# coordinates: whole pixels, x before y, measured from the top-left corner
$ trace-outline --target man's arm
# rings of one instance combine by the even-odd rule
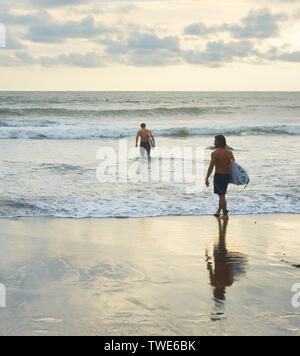
[[[215,164],[215,156],[213,152],[211,156],[211,161],[209,166],[206,178],[206,182],[205,183],[208,188],[209,186],[209,178],[211,175],[213,171]]]
[[[232,152],[231,153],[231,160],[235,162],[235,158]]]

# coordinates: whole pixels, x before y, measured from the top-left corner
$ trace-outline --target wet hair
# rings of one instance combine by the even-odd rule
[[[144,124],[143,122],[141,125],[141,128],[145,128],[146,126],[145,122]]]
[[[215,137],[216,141],[216,147],[219,148],[226,148],[226,139],[223,135],[219,135]]]

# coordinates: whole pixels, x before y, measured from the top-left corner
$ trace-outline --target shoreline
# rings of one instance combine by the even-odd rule
[[[155,216],[135,217],[123,216],[117,217],[119,216],[113,217],[77,217],[43,216],[28,216],[6,217],[0,217],[0,221],[9,220],[35,219],[47,219],[52,220],[50,219],[56,220],[54,219],[63,220],[103,220],[115,220],[130,219],[128,220],[135,219],[146,219],[169,218],[195,218],[214,217],[213,214],[208,214],[204,215],[161,215]],[[241,217],[264,216],[268,216],[275,215],[273,216],[292,215],[290,216],[300,215],[300,213],[294,213],[288,212],[290,213],[282,212],[276,213],[270,212],[272,213],[261,213],[239,214],[229,214],[229,218],[234,217]]]

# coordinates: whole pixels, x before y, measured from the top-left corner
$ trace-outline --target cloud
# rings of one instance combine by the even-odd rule
[[[151,53],[147,54],[143,53],[131,53],[129,54],[127,60],[123,63],[125,64],[133,66],[142,67],[153,67],[160,66],[160,67],[179,64],[182,62],[181,57],[182,56],[175,56],[164,50],[158,50],[154,52],[156,53]]]
[[[231,33],[232,37],[238,39],[251,39],[255,38],[260,39],[268,38],[278,36],[280,28],[279,26],[279,22],[287,18],[286,14],[282,12],[274,14],[267,8],[261,8],[263,9],[254,10],[250,11],[246,17],[242,18],[241,24],[229,24],[225,23],[221,25],[211,26],[209,27],[202,23],[198,23],[192,24],[184,28],[184,34],[198,36],[205,36],[209,34],[216,33],[227,32]]]
[[[16,52],[13,54],[8,54],[4,53],[3,55],[0,51],[0,65],[6,67],[12,67],[25,66],[38,64],[38,61],[36,60],[27,53],[25,52]]]
[[[88,4],[103,3],[133,3],[137,3],[142,1],[140,0],[24,0],[28,3],[32,5],[41,7],[50,8],[60,7],[67,6],[72,6]],[[158,2],[158,0],[142,0],[145,2]],[[167,1],[165,0],[159,0],[162,1]]]
[[[172,35],[161,32],[157,33],[153,28],[133,23],[116,22],[109,25],[103,22],[96,21],[93,15],[86,16],[86,11],[94,11],[86,6],[81,14],[81,20],[72,20],[72,11],[80,13],[80,6],[63,10],[67,17],[64,21],[59,21],[54,18],[55,11],[48,11],[41,7],[25,14],[14,12],[9,13],[7,0],[2,0],[0,7],[0,22],[7,23],[7,49],[1,49],[0,65],[5,66],[41,66],[45,67],[66,66],[85,68],[93,68],[106,66],[116,63],[138,67],[175,65],[184,63],[200,65],[210,67],[219,67],[226,64],[239,62],[256,63],[280,61],[285,62],[299,62],[299,51],[289,52],[288,47],[269,50],[265,49],[265,53],[258,51],[255,47],[258,43],[262,52],[261,39],[273,38],[279,35],[281,22],[287,18],[284,12],[273,13],[268,7],[250,11],[246,16],[233,23],[221,23],[213,25],[209,25],[202,22],[191,24],[185,27],[182,35]],[[82,4],[89,0],[21,0],[20,1],[47,7]],[[111,8],[112,19],[116,18],[115,12],[121,13],[133,11],[139,8],[132,1],[116,2],[116,6]],[[191,46],[191,41],[183,42],[187,39],[184,35],[206,38],[205,48],[201,50]],[[86,39],[90,41],[89,46],[78,48],[78,53],[67,51],[65,47],[58,45],[67,42],[74,48],[79,39]],[[23,40],[52,45],[39,47]],[[91,52],[91,45],[96,44],[95,52]],[[29,52],[32,46],[35,52]],[[231,36],[229,40],[227,34]]]
[[[86,38],[90,39],[100,34],[107,33],[114,33],[118,32],[115,28],[109,27],[102,25],[95,24],[94,18],[91,15],[82,20],[78,22],[74,21],[69,21],[64,23],[52,22],[40,25],[30,26],[26,37],[32,42],[53,43],[61,43],[66,41],[67,39]]]
[[[12,36],[12,35],[10,31],[6,31],[6,49],[11,50],[15,50],[24,49],[25,47],[19,40]]]
[[[130,40],[121,52],[120,49],[114,53],[107,52],[101,55],[93,52],[61,54],[56,56],[49,56],[33,57],[25,51],[18,51],[13,54],[8,55],[0,51],[0,65],[5,67],[20,66],[33,66],[37,65],[45,67],[70,66],[70,67],[91,68],[106,67],[114,63],[120,63],[126,65],[141,67],[176,65],[184,63],[204,66],[209,67],[219,67],[231,63],[264,63],[277,61],[280,62],[289,62],[300,63],[300,51],[286,52],[286,46],[280,49],[273,48],[266,52],[262,53],[255,49],[255,45],[250,41],[247,40],[226,42],[222,41],[212,41],[208,42],[205,49],[201,51],[193,50],[184,51],[179,49],[175,39],[171,40],[167,38],[156,38],[153,43],[138,41],[129,47]],[[163,46],[162,43],[166,43],[170,46]]]
[[[179,41],[177,37],[168,36],[166,37],[160,37],[153,33],[139,34],[131,34],[128,38],[118,41],[102,41],[98,41],[106,46],[106,50],[102,56],[92,52],[84,54],[79,53],[63,54],[54,57],[48,56],[43,56],[38,58],[34,58],[24,52],[16,53],[10,57],[10,63],[8,63],[8,57],[5,58],[5,65],[29,65],[54,66],[62,65],[86,68],[101,67],[113,63],[121,63],[126,65],[141,66],[163,66],[181,63],[182,58]]]
[[[113,54],[125,54],[131,51],[138,53],[150,54],[148,53],[158,50],[164,50],[172,52],[179,52],[179,38],[176,36],[159,37],[154,33],[136,33],[132,33],[126,37],[121,37],[120,40],[114,40],[111,38],[100,40],[97,42],[107,47],[106,48],[108,53]]]
[[[274,58],[270,58],[273,60],[277,60],[287,62],[300,62],[300,51],[294,51],[296,52],[286,53],[282,54]]]
[[[52,20],[52,18],[46,10],[41,9],[39,10],[30,12],[30,13],[23,15],[19,15],[10,13],[4,10],[0,13],[0,22],[4,23],[6,25],[19,25],[23,26],[30,25],[36,25],[43,24]]]
[[[218,27],[216,26],[209,27],[202,23],[198,23],[196,24],[192,24],[186,27],[185,26],[184,33],[188,35],[202,36],[206,36],[207,34],[214,33],[218,32]]]
[[[89,0],[28,0],[32,5],[37,6],[49,8],[54,7],[59,7],[69,5],[77,5],[91,3],[95,1]]]
[[[125,63],[130,65],[143,66],[161,66],[179,63],[181,50],[180,49],[180,45],[179,38],[175,36],[159,37],[153,33],[134,33],[127,38],[117,41],[102,41],[102,44],[106,45],[106,50],[114,59],[114,61]]]
[[[213,41],[207,43],[205,51],[198,51],[190,50],[185,52],[184,58],[187,63],[192,64],[199,64],[216,67],[227,63],[257,55],[258,53],[254,48],[253,42],[247,41],[231,41],[226,43],[223,41]]]
[[[98,56],[100,55],[90,52],[85,54],[77,53],[73,53],[66,55],[61,55],[54,57],[41,57],[39,60],[39,64],[43,66],[54,66],[59,65],[72,66],[86,68],[90,68],[103,67],[107,65],[107,58],[103,56]]]
[[[270,61],[290,62],[300,63],[300,51],[286,52],[280,51],[279,49],[275,48],[274,48],[265,54],[265,58]]]
[[[83,54],[79,53],[72,53],[64,55],[65,54],[52,57],[48,56],[44,56],[36,58],[32,56],[26,52],[15,52],[14,54],[8,55],[0,55],[0,65],[8,67],[17,66],[27,66],[38,65],[46,67],[57,66],[61,65],[66,66],[89,68],[103,67],[107,65],[108,59],[102,56],[98,55],[94,53],[87,53]]]
[[[141,9],[138,6],[130,4],[126,4],[128,5],[121,5],[117,7],[114,10],[113,8],[113,12],[117,13],[128,14],[132,12]]]
[[[154,34],[135,34],[130,36],[130,37],[127,41],[127,45],[129,49],[132,49],[138,51],[151,51],[159,49],[165,49],[171,51],[175,51],[175,52],[179,50],[179,40],[176,36],[171,36],[160,38]]]
[[[284,13],[280,13],[272,14],[268,8],[264,8],[257,10],[252,10],[246,17],[242,19],[242,25],[230,25],[224,26],[224,30],[230,31],[234,38],[266,38],[278,36],[279,32],[279,26],[278,22],[287,18]]]

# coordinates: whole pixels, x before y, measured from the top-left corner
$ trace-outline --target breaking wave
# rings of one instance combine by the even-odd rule
[[[172,117],[181,115],[192,116],[197,116],[208,113],[225,112],[231,112],[233,108],[230,106],[224,106],[212,107],[209,106],[205,107],[170,107],[172,108],[164,107],[149,108],[121,109],[91,109],[87,110],[83,109],[59,108],[47,107],[19,108],[0,108],[0,117],[26,117],[30,116],[37,117],[41,116],[45,117],[77,117],[81,118],[92,117],[124,117],[128,118],[133,117],[154,117],[161,116]]]
[[[52,140],[75,140],[86,139],[84,140],[106,138],[115,139],[135,136],[137,131],[135,127],[122,127],[114,125],[99,125],[95,123],[87,123],[85,124],[72,122],[34,121],[36,122],[24,121],[13,122],[5,121],[0,121],[0,139],[33,139],[39,140],[43,139]],[[157,137],[172,137],[181,138],[193,136],[211,136],[219,134],[223,134],[229,136],[276,135],[286,135],[295,136],[300,135],[300,125],[265,125],[263,126],[236,126],[184,127],[176,127],[153,129],[153,134]]]

